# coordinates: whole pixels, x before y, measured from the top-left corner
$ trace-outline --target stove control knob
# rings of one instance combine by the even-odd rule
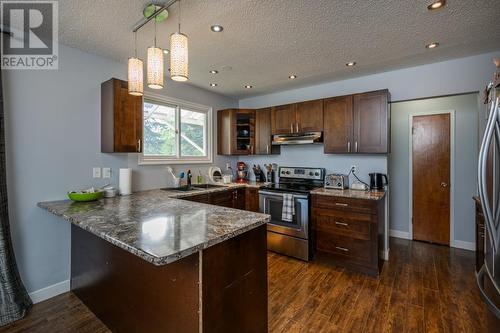
[[[290,173],[290,171],[286,171],[286,174],[289,175]]]
[[[315,172],[315,176],[319,176],[320,175],[319,172]]]
[[[313,172],[309,172],[309,175],[312,176],[315,174]]]

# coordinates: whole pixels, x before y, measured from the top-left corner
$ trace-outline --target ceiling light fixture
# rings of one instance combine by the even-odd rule
[[[154,46],[147,49],[147,77],[148,87],[152,89],[162,89],[164,86],[164,73],[163,50],[156,46],[156,20],[154,20]]]
[[[220,25],[212,25],[210,29],[211,29],[212,32],[222,32],[224,28]]]
[[[352,61],[351,62],[347,62],[346,65],[348,67],[352,67],[356,65],[356,62]]]
[[[219,85],[216,83],[210,83],[210,86],[212,87],[216,87]]]
[[[292,74],[291,76],[290,74],[288,78],[291,79],[295,79],[298,77],[296,75]]]
[[[167,49],[163,49],[163,53],[165,54],[169,54],[169,50]]]
[[[209,73],[213,74],[217,74],[219,72],[216,70],[210,70]]]
[[[181,81],[179,82],[187,81],[189,76],[188,71],[189,71],[188,64],[188,39],[187,35],[181,33],[181,9],[180,0],[178,0],[179,6],[179,13],[178,32],[171,34],[170,39],[170,69],[171,67],[170,75],[171,79],[175,81]]]
[[[428,49],[433,49],[438,47],[439,45],[439,43],[437,42],[433,42],[426,45],[427,50]]]
[[[128,60],[128,91],[130,95],[139,96],[143,96],[143,61],[137,57],[137,31],[134,34],[134,44],[135,44],[134,48],[135,50],[134,57],[130,57]]]
[[[253,88],[253,86],[251,85],[245,85],[244,88],[249,89]]]
[[[446,2],[445,0],[437,0],[427,6],[427,9],[430,10],[430,11],[439,9],[445,6]]]

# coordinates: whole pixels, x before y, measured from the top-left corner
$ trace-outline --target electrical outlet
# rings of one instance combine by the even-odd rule
[[[93,170],[93,178],[101,178],[101,168],[99,167],[94,167]]]
[[[353,173],[357,173],[358,169],[356,165],[352,165],[350,169],[351,172]]]
[[[230,163],[226,163],[226,170],[230,170],[231,168],[231,167]]]
[[[105,178],[111,178],[111,168],[107,167],[103,167],[105,168],[102,168],[102,177]]]

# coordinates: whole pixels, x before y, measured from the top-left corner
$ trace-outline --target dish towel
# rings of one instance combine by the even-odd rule
[[[293,221],[293,217],[295,214],[294,197],[292,194],[284,193],[283,196],[282,218],[282,220],[287,222],[291,222]]]

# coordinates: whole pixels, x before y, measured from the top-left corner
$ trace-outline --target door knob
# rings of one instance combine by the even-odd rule
[[[440,186],[441,184],[441,187],[445,188],[449,185],[445,182],[441,182]]]

